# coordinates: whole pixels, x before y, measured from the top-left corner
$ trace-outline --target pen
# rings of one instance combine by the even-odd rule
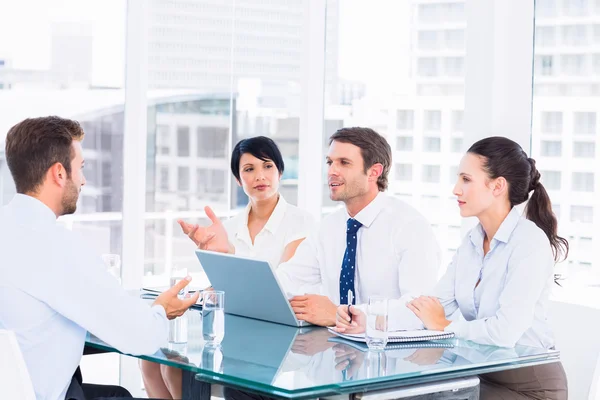
[[[352,321],[352,314],[350,310],[350,306],[352,305],[353,301],[353,293],[351,289],[350,290],[349,288],[347,297],[348,299],[348,313],[350,317],[350,324]]]

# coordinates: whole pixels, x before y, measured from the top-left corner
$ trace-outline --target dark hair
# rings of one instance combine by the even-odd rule
[[[243,154],[248,153],[263,161],[269,160],[273,162],[281,175],[284,171],[284,163],[282,155],[276,143],[270,138],[263,136],[257,136],[239,141],[234,148],[231,157],[231,171],[235,178],[240,181],[239,163]]]
[[[349,128],[342,128],[337,131],[330,137],[329,144],[335,141],[352,144],[360,148],[364,164],[364,173],[375,164],[378,163],[382,164],[383,168],[382,174],[379,177],[377,183],[379,191],[385,191],[388,186],[388,176],[392,162],[392,154],[390,145],[385,138],[372,129],[360,127],[353,127]]]
[[[555,261],[566,259],[569,249],[568,241],[557,234],[557,220],[553,211],[550,199],[547,192],[539,180],[541,176],[536,167],[535,160],[528,157],[519,144],[505,137],[488,137],[477,142],[471,146],[467,152],[484,157],[484,167],[490,178],[495,179],[499,177],[504,177],[508,183],[510,207],[523,203],[529,199],[526,209],[526,217],[542,229],[548,238],[552,247]],[[533,190],[533,195],[529,198],[529,194]]]
[[[36,118],[26,119],[12,127],[7,133],[5,145],[6,160],[15,184],[18,193],[35,192],[42,183],[49,168],[59,162],[64,168],[69,179],[71,175],[71,162],[74,157],[71,145],[74,140],[81,141],[85,133],[77,121],[53,116]]]

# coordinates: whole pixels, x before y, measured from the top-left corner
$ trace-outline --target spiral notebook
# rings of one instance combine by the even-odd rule
[[[389,332],[388,337],[388,343],[418,342],[436,340],[449,339],[454,337],[454,332],[448,332],[422,329],[424,330],[415,330],[397,331]],[[341,334],[329,327],[329,331],[342,338],[353,341],[366,342],[365,334]]]
[[[385,346],[385,350],[411,349],[428,348],[454,348],[454,344],[450,341],[445,341],[442,340],[438,341],[412,342],[403,342],[389,343]],[[369,349],[366,343],[352,340],[345,339],[341,337],[332,337],[327,340],[330,342],[342,344],[350,346],[361,351],[368,351]]]

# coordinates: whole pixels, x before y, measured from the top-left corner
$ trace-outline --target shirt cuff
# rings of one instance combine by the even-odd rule
[[[155,305],[150,308],[154,311],[154,312],[166,319],[167,319],[166,312],[163,306],[159,305]]]
[[[444,328],[444,332],[450,332],[454,333],[455,337],[459,338],[463,338],[465,337],[466,329],[465,322],[467,321],[452,321],[449,325]]]

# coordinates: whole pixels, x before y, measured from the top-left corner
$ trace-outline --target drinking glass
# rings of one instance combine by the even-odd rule
[[[224,337],[224,291],[204,291],[202,295],[203,300],[202,305],[202,327],[203,337],[205,341],[210,342],[213,346],[221,343]]]
[[[383,350],[387,344],[388,340],[388,299],[380,296],[370,296],[368,300],[367,312],[366,339],[369,349],[376,350]]]

